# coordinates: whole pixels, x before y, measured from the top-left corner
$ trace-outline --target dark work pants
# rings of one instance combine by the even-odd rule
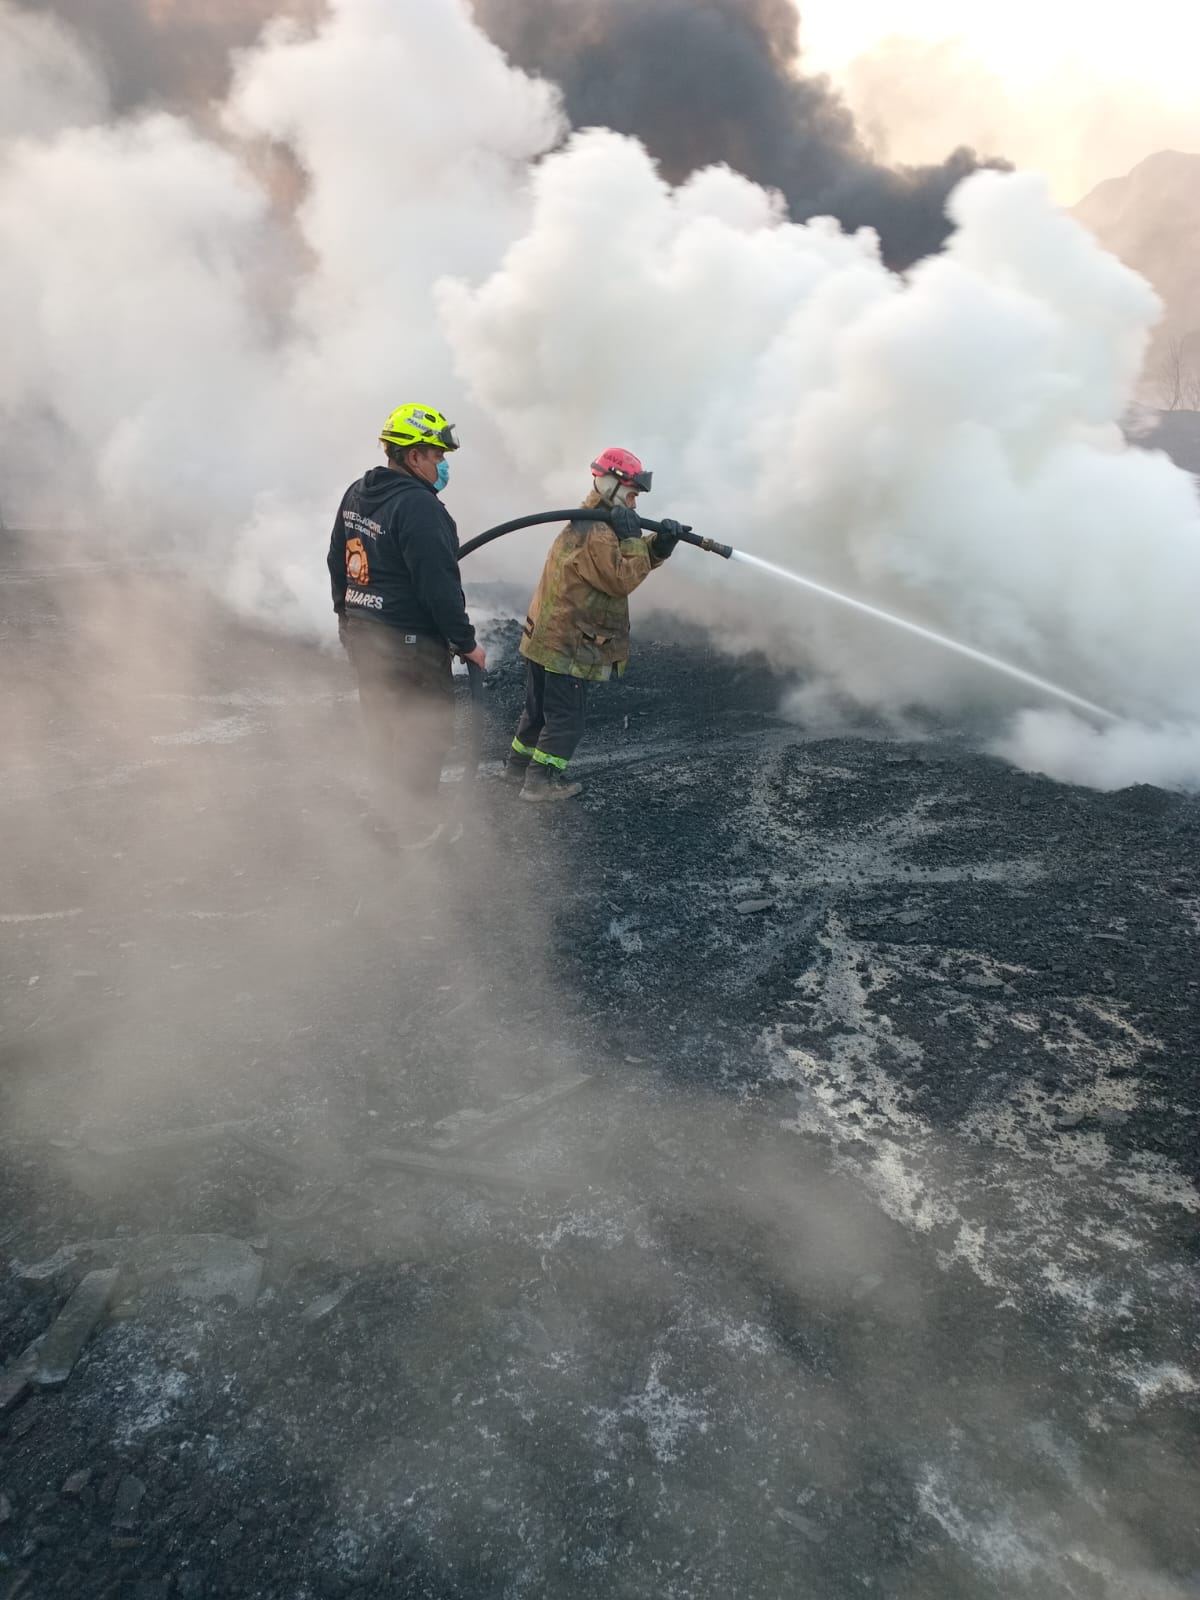
[[[527,661],[525,705],[512,747],[511,763],[519,766],[534,762],[561,770],[565,769],[582,738],[586,723],[588,681],[568,675],[549,672],[537,663]]]
[[[438,789],[443,762],[455,739],[454,694],[450,650],[441,638],[408,634],[387,624],[353,615],[348,618],[347,648],[357,676],[361,708],[376,789],[376,804],[385,817],[398,827],[426,831],[438,822]]]

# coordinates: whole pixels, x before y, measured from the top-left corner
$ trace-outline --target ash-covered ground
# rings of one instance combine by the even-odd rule
[[[1178,1600],[1200,1594],[1200,1372],[1196,1277],[1200,803],[1146,788],[1105,796],[1011,771],[953,729],[901,740],[876,727],[814,732],[780,717],[782,679],[646,619],[629,679],[596,693],[582,802],[544,815],[495,781],[521,693],[511,627],[487,692],[483,776],[444,787],[462,839],[418,857],[398,856],[365,825],[355,699],[343,661],[239,625],[167,575],[89,565],[51,570],[10,547],[0,563],[5,769],[0,794],[0,1362],[0,1597],[570,1597]],[[103,1305],[65,1382],[44,1369],[79,1284],[103,1285]]]

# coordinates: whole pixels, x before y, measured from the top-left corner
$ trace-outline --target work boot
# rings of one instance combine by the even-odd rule
[[[565,801],[573,798],[582,792],[583,784],[568,781],[555,769],[542,763],[531,763],[520,796],[521,800],[539,803]]]
[[[500,780],[507,786],[520,789],[525,781],[531,766],[530,760],[511,756],[505,761]]]

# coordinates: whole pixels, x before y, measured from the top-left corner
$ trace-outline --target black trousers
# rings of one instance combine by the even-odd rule
[[[357,676],[362,715],[376,788],[376,804],[391,822],[423,829],[437,822],[438,789],[443,762],[455,743],[455,717],[451,653],[442,639],[421,635],[411,635],[389,625],[354,615],[348,617],[347,648]]]
[[[582,739],[586,723],[588,681],[568,675],[549,672],[537,663],[527,661],[525,705],[512,747],[511,761],[516,765],[525,765],[531,761],[560,770],[565,769]]]

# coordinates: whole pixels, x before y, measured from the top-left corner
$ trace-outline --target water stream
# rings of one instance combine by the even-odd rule
[[[1104,722],[1116,723],[1120,720],[1114,713],[1058,685],[994,656],[797,574],[774,563],[736,549],[732,553],[732,559],[755,567],[773,576],[787,580],[833,601],[908,632],[927,641],[956,653],[1072,706]]]

